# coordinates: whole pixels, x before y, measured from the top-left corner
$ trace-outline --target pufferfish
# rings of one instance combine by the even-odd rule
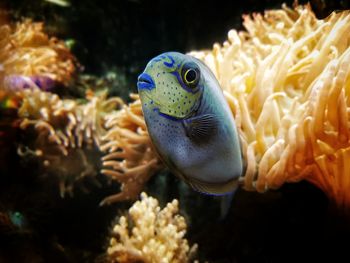
[[[219,84],[214,75],[208,67],[196,58],[176,52],[166,52],[152,59],[147,65],[144,71],[138,78],[137,85],[142,105],[143,112],[148,132],[155,149],[162,160],[174,174],[181,178],[199,192],[216,195],[224,195],[232,192],[238,187],[239,179],[243,171],[243,162],[239,139],[233,115],[225,99]]]

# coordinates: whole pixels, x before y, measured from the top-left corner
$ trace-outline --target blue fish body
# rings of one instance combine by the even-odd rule
[[[200,61],[190,56],[175,52],[167,52],[151,60],[146,67],[145,71],[138,78],[138,88],[142,104],[142,108],[149,134],[154,146],[164,163],[178,176],[191,185],[194,189],[204,193],[219,195],[230,193],[238,187],[238,180],[243,171],[243,164],[239,140],[233,115],[224,97],[218,82],[209,68]]]

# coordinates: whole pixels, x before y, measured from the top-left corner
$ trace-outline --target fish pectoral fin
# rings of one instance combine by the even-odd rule
[[[198,116],[192,117],[188,119],[183,120],[183,124],[186,131],[186,135],[193,140],[197,142],[201,142],[206,141],[216,132],[218,123],[216,118],[214,115],[210,114],[206,114]]]

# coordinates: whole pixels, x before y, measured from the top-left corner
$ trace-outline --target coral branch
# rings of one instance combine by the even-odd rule
[[[113,232],[113,236],[110,241],[110,245],[107,252],[109,257],[110,262],[145,262],[149,263],[156,262],[163,262],[182,263],[189,262],[195,249],[190,249],[188,242],[184,237],[186,233],[187,226],[184,218],[178,214],[178,202],[176,199],[167,204],[165,208],[161,209],[156,198],[148,197],[145,193],[141,193],[141,201],[137,201],[129,210],[130,221],[124,216],[120,217],[119,223],[114,226]],[[194,248],[198,247],[194,244]]]

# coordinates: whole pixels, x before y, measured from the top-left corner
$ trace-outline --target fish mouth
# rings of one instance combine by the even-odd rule
[[[155,88],[155,84],[152,78],[149,74],[145,73],[141,73],[143,74],[139,75],[137,85],[138,89],[141,90],[145,89],[148,90],[153,90],[151,89]]]

